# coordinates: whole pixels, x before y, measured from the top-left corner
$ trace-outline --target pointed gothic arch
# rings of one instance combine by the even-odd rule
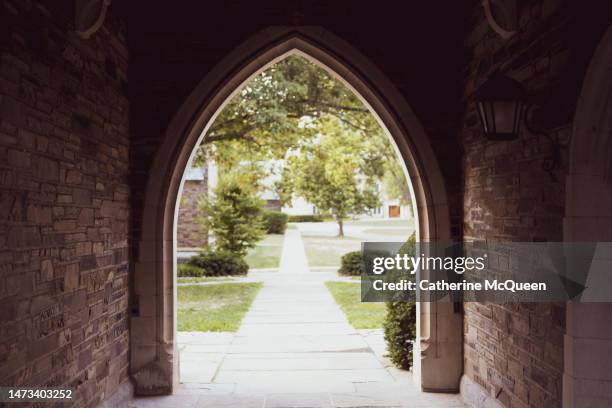
[[[290,53],[298,52],[316,62],[344,81],[372,110],[382,123],[395,143],[407,170],[413,191],[418,236],[421,241],[449,240],[451,236],[448,202],[443,178],[427,135],[412,110],[399,92],[377,67],[347,43],[324,29],[316,27],[275,27],[260,32],[234,50],[206,75],[175,114],[165,132],[162,144],[154,160],[145,190],[141,235],[136,243],[138,249],[133,268],[134,289],[132,299],[134,313],[131,319],[131,371],[138,393],[160,394],[171,392],[178,380],[177,355],[175,344],[176,322],[176,290],[175,265],[177,201],[181,194],[183,174],[193,152],[217,114],[236,91],[251,77]],[[427,391],[457,391],[462,371],[462,316],[454,311],[453,303],[423,303],[417,310],[417,338],[415,368],[421,387]]]

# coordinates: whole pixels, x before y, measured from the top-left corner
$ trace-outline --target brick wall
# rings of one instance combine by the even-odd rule
[[[198,219],[199,213],[198,208],[198,204],[201,198],[207,194],[207,184],[206,179],[202,180],[185,180],[182,195],[180,201],[179,213],[177,223],[177,248],[201,248],[207,244],[207,237],[203,233]]]
[[[567,168],[567,152],[563,149],[560,168],[551,174],[543,169],[543,163],[553,157],[551,145],[545,137],[531,134],[523,126],[519,139],[511,142],[487,142],[483,137],[472,97],[474,90],[497,68],[524,84],[530,95],[544,95],[544,103],[556,105],[555,123],[550,127],[551,134],[567,139],[571,132],[571,114],[575,101],[571,87],[574,82],[566,81],[572,51],[566,40],[568,34],[567,11],[556,1],[533,1],[524,3],[520,9],[520,33],[509,40],[504,40],[489,29],[480,7],[475,7],[470,33],[466,38],[465,45],[469,56],[465,79],[466,111],[461,133],[464,147],[464,239],[482,239],[504,241],[561,241],[564,210],[564,175]],[[464,370],[468,377],[485,388],[487,393],[506,407],[560,407],[562,398],[563,340],[565,325],[565,306],[561,304],[492,304],[466,303],[465,307]],[[564,87],[563,96],[558,93]]]
[[[76,387],[78,399],[73,406],[94,406],[109,395],[127,378],[128,330],[128,229],[129,207],[128,166],[128,103],[123,90],[127,73],[127,57],[123,23],[110,15],[103,28],[89,40],[78,39],[70,30],[74,4],[68,1],[65,10],[57,3],[54,10],[48,10],[40,3],[8,0],[0,6],[0,322],[0,385],[39,385]]]

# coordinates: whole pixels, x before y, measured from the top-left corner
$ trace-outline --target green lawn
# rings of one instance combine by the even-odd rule
[[[348,320],[355,329],[372,329],[381,328],[386,314],[386,308],[384,303],[369,303],[361,302],[361,284],[350,282],[326,282],[327,287],[338,304],[346,315]]]
[[[178,277],[177,279],[178,283],[192,283],[213,282],[233,282],[241,278],[236,276],[231,276],[209,277],[203,276],[205,277]]]
[[[342,255],[352,251],[356,251],[361,249],[361,240],[356,238],[346,237],[342,238],[326,236],[302,235],[309,266],[313,267],[330,266],[339,267]]]
[[[279,266],[283,243],[284,235],[276,234],[271,234],[266,236],[263,240],[257,243],[257,246],[250,250],[245,259],[245,260],[251,269],[266,268],[278,268]]]
[[[211,331],[216,332],[225,331],[236,332],[243,318],[261,287],[261,283],[225,283],[221,284],[198,286],[178,286],[178,331]]]

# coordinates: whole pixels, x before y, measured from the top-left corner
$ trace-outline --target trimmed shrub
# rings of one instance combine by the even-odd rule
[[[284,234],[286,230],[289,217],[288,215],[280,212],[272,211],[265,211],[263,215],[264,228],[268,234]]]
[[[416,335],[416,306],[415,302],[387,302],[387,312],[383,326],[384,330],[384,337],[387,344],[388,352],[388,356],[395,365],[403,369],[410,369],[413,362],[413,345]]]
[[[354,252],[349,252],[342,256],[341,261],[341,265],[337,272],[341,275],[350,276],[361,276],[363,269],[362,251],[352,251]]]
[[[320,214],[311,214],[307,215],[290,215],[288,221],[291,222],[323,222],[324,220],[324,216]]]
[[[191,264],[187,263],[180,263],[182,264],[178,264],[178,269],[177,273],[179,277],[199,277],[204,276],[205,270],[201,268]]]
[[[413,345],[416,338],[416,303],[413,301],[409,302],[401,301],[393,302],[386,303],[387,312],[383,326],[384,332],[384,336],[387,346],[390,360],[397,366],[403,369],[410,369],[413,362]],[[406,243],[405,242],[397,253],[401,255],[406,254],[410,256],[415,256],[416,249],[415,235],[413,234]],[[411,278],[414,279],[414,274]]]
[[[203,272],[202,276],[219,276],[242,275],[246,275],[248,271],[248,265],[243,259],[227,251],[204,251],[190,259],[189,264],[201,269]]]
[[[365,273],[365,266],[369,265],[369,269],[370,271],[375,257],[388,257],[390,254],[386,251],[367,251],[364,256],[361,250],[347,253],[341,257],[341,266],[338,270],[339,275],[352,276],[359,276],[363,273]]]

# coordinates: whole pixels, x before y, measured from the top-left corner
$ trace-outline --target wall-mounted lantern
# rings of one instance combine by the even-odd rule
[[[555,172],[561,165],[561,149],[569,147],[570,140],[560,141],[557,133],[550,130],[563,127],[564,123],[559,123],[558,110],[550,98],[536,98],[532,95],[529,99],[523,86],[518,81],[495,72],[476,92],[476,103],[484,137],[490,141],[509,141],[518,139],[522,122],[530,134],[543,137],[548,140],[552,148],[552,156],[542,162],[543,169],[549,173],[553,181],[558,181]]]
[[[517,139],[519,134],[521,122],[525,108],[525,98],[526,94],[522,85],[514,79],[499,74],[495,74],[490,78],[476,91],[476,98],[477,108],[484,136],[489,140],[496,141],[507,141]]]

